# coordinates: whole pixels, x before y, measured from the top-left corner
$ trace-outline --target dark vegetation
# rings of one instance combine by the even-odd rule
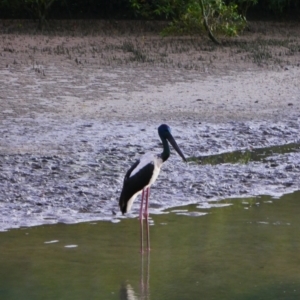
[[[192,3],[200,2],[199,1],[183,0],[0,0],[0,18],[36,18],[40,12],[45,14],[51,19],[55,19],[60,18],[64,19],[109,18],[125,19],[140,18],[171,19],[174,17],[178,17],[181,12]],[[252,18],[257,14],[261,17],[264,16],[281,18],[300,17],[300,0],[229,0],[225,1],[211,0],[203,0],[204,4],[209,3],[217,3],[222,2],[227,5],[232,4],[237,6],[239,13],[245,16],[249,13]]]
[[[152,20],[165,20],[166,24],[161,33],[164,35],[177,34],[198,34],[202,31],[206,31],[211,40],[217,44],[219,44],[218,36],[235,36],[247,27],[247,21],[248,17],[261,20],[267,17],[279,20],[299,20],[300,12],[300,0],[199,0],[0,0],[0,18],[7,19],[33,19],[37,21],[37,26],[41,31],[49,25],[49,21],[55,19],[108,19],[121,20],[125,19]]]

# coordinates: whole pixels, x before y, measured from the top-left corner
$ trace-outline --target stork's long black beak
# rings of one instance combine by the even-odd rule
[[[167,138],[170,143],[176,151],[181,157],[186,163],[187,161],[185,157],[180,149],[172,135],[170,134],[168,138]]]

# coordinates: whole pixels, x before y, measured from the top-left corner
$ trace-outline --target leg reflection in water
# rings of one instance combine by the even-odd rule
[[[140,249],[141,253],[144,253],[144,245],[143,243],[144,239],[143,232],[144,234],[143,225],[143,221],[145,217],[146,225],[146,232],[147,246],[146,251],[149,252],[150,250],[150,240],[149,221],[149,213],[148,206],[149,208],[149,203],[148,201],[150,192],[148,187],[145,192],[143,189],[142,195],[140,211],[139,217],[140,221]],[[144,212],[143,214],[144,197],[144,193],[146,193],[146,197]]]
[[[147,252],[147,255],[141,255],[141,259],[140,280],[140,290],[139,294],[135,293],[134,289],[130,283],[128,282],[122,283],[121,287],[120,288],[120,299],[123,300],[150,300],[150,291],[149,284],[150,272],[149,274],[150,266],[150,254],[151,253]]]
[[[149,285],[150,273],[150,253],[148,250],[147,255],[148,256],[141,255],[141,263],[140,282],[140,293],[141,299],[145,299],[146,300],[150,299],[150,289]]]

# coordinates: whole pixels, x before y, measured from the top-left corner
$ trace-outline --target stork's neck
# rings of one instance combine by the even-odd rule
[[[169,157],[170,155],[170,150],[168,142],[166,139],[162,139],[163,147],[163,152],[161,153],[161,157],[164,163]]]

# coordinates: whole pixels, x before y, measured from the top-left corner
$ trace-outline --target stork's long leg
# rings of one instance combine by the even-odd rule
[[[149,200],[150,192],[150,188],[149,186],[146,190],[146,199],[144,212],[144,216],[145,218],[149,216]]]
[[[149,224],[149,214],[148,210],[149,200],[150,189],[149,186],[146,190],[146,197],[145,210],[144,214],[146,221],[147,225],[146,223],[147,229],[147,249],[149,252],[150,248],[150,241]]]
[[[143,220],[143,208],[144,198],[144,194],[145,190],[143,190],[142,193],[142,197],[141,201],[140,210],[139,216],[140,220]]]
[[[141,247],[140,250],[142,254],[143,250],[143,210],[144,194],[144,189],[142,192],[142,196],[140,210],[139,219],[140,217],[140,243]]]

